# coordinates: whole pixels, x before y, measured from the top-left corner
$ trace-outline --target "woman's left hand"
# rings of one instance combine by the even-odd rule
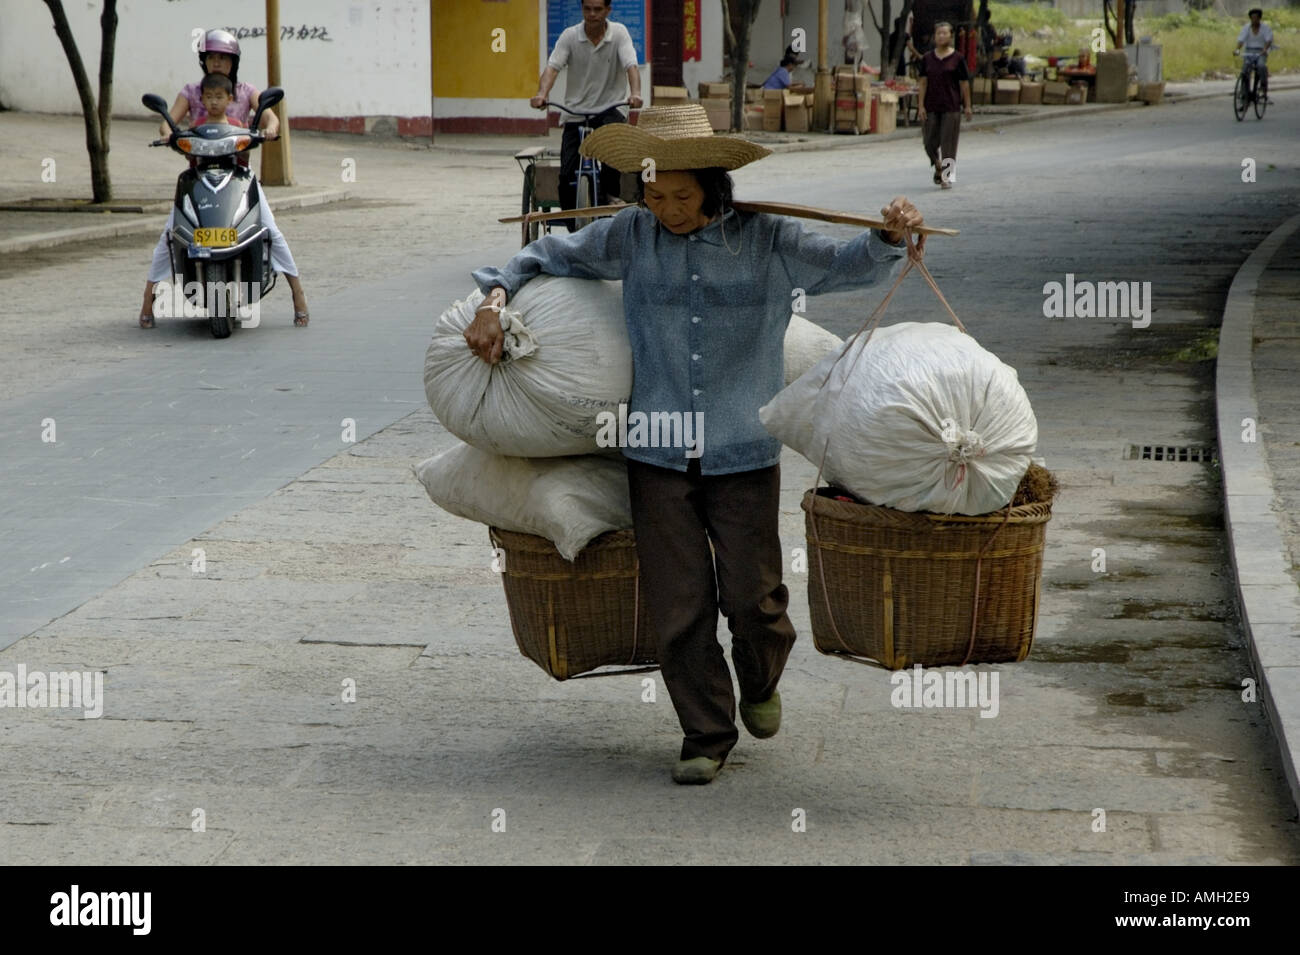
[[[881,212],[885,225],[881,236],[888,242],[896,244],[903,240],[903,228],[915,229],[923,224],[923,217],[914,205],[902,195],[894,198],[888,206],[882,208]],[[919,246],[924,239],[923,235],[918,241]]]

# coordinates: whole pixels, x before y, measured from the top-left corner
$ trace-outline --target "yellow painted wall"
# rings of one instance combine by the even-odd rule
[[[433,0],[433,68],[435,97],[494,98],[527,98],[536,93],[539,72],[539,0]],[[493,32],[496,28],[504,30],[505,52],[493,52]]]

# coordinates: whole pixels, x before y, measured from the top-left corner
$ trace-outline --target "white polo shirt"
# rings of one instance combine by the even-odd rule
[[[1252,25],[1248,23],[1239,33],[1238,42],[1244,44],[1245,52],[1262,52],[1265,46],[1273,41],[1273,30],[1265,23],[1261,22],[1258,34],[1252,31]]]
[[[564,104],[567,108],[589,114],[599,113],[628,99],[627,69],[637,65],[635,49],[629,32],[622,24],[607,20],[605,32],[599,44],[593,45],[586,35],[584,25],[580,23],[562,31],[547,65],[557,71],[567,68]],[[561,112],[561,120],[567,123],[580,121],[575,117]]]

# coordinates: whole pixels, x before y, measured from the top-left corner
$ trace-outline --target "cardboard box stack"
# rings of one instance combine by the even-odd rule
[[[1065,103],[1068,105],[1081,105],[1088,101],[1088,84],[1086,80],[1078,80],[1070,86],[1066,95]]]
[[[1020,104],[1025,105],[1035,105],[1043,103],[1044,83],[1021,81],[1020,90]]]
[[[885,134],[893,132],[896,126],[899,96],[896,91],[880,88],[871,90],[871,105],[870,132],[876,134]]]
[[[782,127],[784,91],[780,90],[772,90],[768,89],[763,91],[764,100],[763,105],[763,130],[768,131],[780,131]]]
[[[971,81],[972,105],[988,105],[991,101],[991,81],[986,77],[977,77]]]
[[[1070,88],[1068,83],[1063,81],[1047,81],[1044,86],[1042,101],[1046,105],[1064,105]]]
[[[690,102],[687,88],[683,87],[659,86],[653,86],[651,105],[658,106],[685,105]]]
[[[810,95],[802,92],[795,92],[785,91],[783,99],[785,129],[789,132],[807,132],[809,128],[809,118],[811,110]]]
[[[855,75],[850,66],[836,67],[835,82],[835,90],[834,131],[839,132],[865,133],[871,130],[871,95],[870,76],[865,74]]]
[[[728,132],[731,127],[731,114],[732,100],[730,83],[716,82],[709,83],[701,82],[699,85],[700,101],[708,116],[712,129],[716,132]]]

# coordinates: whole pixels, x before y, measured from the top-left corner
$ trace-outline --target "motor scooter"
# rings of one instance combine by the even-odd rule
[[[229,338],[235,326],[256,327],[260,318],[260,299],[275,286],[275,273],[271,266],[271,238],[260,214],[260,186],[252,172],[237,162],[238,153],[259,147],[267,138],[259,126],[263,113],[284,98],[281,88],[271,87],[262,92],[250,129],[223,123],[206,123],[185,131],[177,127],[162,97],[152,93],[142,96],[143,105],[163,116],[172,130],[169,137],[151,142],[150,146],[166,146],[194,161],[178,178],[174,200],[173,223],[167,234],[173,279],[173,302],[199,310],[189,314],[206,314],[214,338]],[[181,308],[173,308],[171,315],[183,314]]]

